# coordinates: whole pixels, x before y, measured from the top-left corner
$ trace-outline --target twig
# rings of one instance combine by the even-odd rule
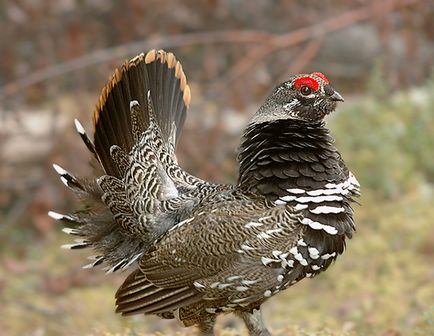
[[[320,23],[296,30],[286,34],[278,35],[260,31],[224,31],[182,34],[181,35],[157,37],[115,47],[96,51],[92,53],[76,59],[51,66],[34,72],[7,84],[0,88],[0,102],[7,97],[12,96],[31,85],[93,65],[107,62],[143,51],[153,47],[163,48],[184,46],[198,44],[225,43],[259,43],[260,45],[252,50],[244,58],[234,65],[228,73],[215,82],[211,89],[212,92],[218,92],[228,84],[242,76],[255,64],[271,53],[306,41],[328,33],[342,29],[356,23],[369,19],[372,15],[372,4],[358,9],[349,11]],[[409,6],[417,3],[421,0],[389,0],[383,4],[381,9],[384,14],[400,7]]]
[[[248,72],[253,66],[256,63],[270,54],[277,51],[312,39],[316,39],[320,38],[326,34],[343,29],[356,23],[370,19],[372,15],[372,5],[368,5],[358,9],[347,11],[346,13],[333,17],[322,22],[281,35],[275,35],[269,39],[268,43],[262,44],[252,50],[242,59],[235,64],[227,73],[213,83],[215,83],[208,91],[212,93],[208,97],[217,98],[231,82],[237,80]],[[421,0],[388,0],[381,8],[383,15],[400,7],[413,5]]]
[[[197,33],[191,33],[172,36],[166,36],[153,38],[96,51],[87,55],[75,59],[38,70],[23,77],[7,84],[0,88],[0,101],[9,96],[13,96],[22,90],[30,86],[52,78],[85,68],[92,65],[104,63],[120,58],[124,58],[128,55],[134,55],[148,49],[158,47],[158,48],[177,47],[198,44],[223,43],[248,43],[265,41],[269,39],[271,34],[259,31],[233,31],[228,31],[207,32]]]
[[[318,38],[320,39],[311,40],[305,48],[299,53],[297,58],[293,61],[289,68],[289,73],[298,73],[302,71],[311,61],[317,54],[321,47],[323,43],[323,38]],[[286,76],[287,78],[287,73]]]

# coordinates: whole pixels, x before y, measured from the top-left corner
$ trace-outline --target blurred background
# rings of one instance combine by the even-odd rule
[[[182,167],[202,178],[220,182],[235,182],[237,175],[235,152],[243,128],[269,91],[292,73],[323,71],[346,100],[328,122],[343,157],[362,185],[361,206],[356,207],[357,233],[334,266],[313,280],[306,280],[269,301],[264,308],[271,328],[276,335],[379,335],[383,336],[434,335],[434,2],[430,0],[345,1],[273,0],[140,1],[68,0],[1,0],[0,8],[0,335],[141,335],[191,333],[180,328],[175,322],[140,316],[122,318],[114,314],[114,293],[127,274],[106,275],[100,270],[81,270],[89,253],[60,250],[59,246],[69,241],[61,232],[62,226],[46,216],[49,210],[65,213],[75,208],[78,202],[59,180],[51,166],[54,161],[77,175],[89,175],[88,154],[74,130],[73,121],[77,117],[91,134],[91,115],[101,90],[116,66],[137,54],[154,47],[173,51],[182,63],[192,89],[192,102],[178,151]],[[229,316],[218,320],[219,335],[238,335],[243,330],[238,320]]]

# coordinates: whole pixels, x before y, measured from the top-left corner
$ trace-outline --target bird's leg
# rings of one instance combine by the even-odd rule
[[[211,316],[207,319],[203,320],[197,324],[198,330],[198,336],[214,336],[214,327],[216,319],[216,317],[215,316]]]
[[[260,308],[254,309],[250,312],[239,312],[238,315],[242,318],[245,323],[248,330],[250,336],[271,336],[270,332],[267,329],[263,320],[261,311]]]

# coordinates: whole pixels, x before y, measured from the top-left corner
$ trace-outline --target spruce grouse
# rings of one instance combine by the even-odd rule
[[[124,315],[151,314],[170,319],[176,319],[184,326],[197,326],[201,335],[212,335],[217,314],[233,312],[243,319],[251,335],[270,335],[261,316],[260,306],[267,299],[306,277],[312,277],[325,270],[344,250],[346,237],[351,238],[354,228],[351,202],[359,193],[359,183],[345,165],[323,120],[343,98],[330,84],[326,76],[318,72],[293,76],[275,88],[252,118],[243,134],[238,156],[239,176],[236,185],[213,184],[191,175],[178,166],[175,151],[190,101],[190,90],[181,65],[172,53],[152,50],[132,59],[117,70],[103,90],[93,116],[94,142],[90,140],[81,124],[75,119],[76,129],[92,155],[96,167],[93,178],[77,178],[59,166],[53,165],[63,183],[84,200],[84,209],[65,215],[50,211],[51,218],[73,225],[62,230],[79,238],[73,244],[62,246],[71,249],[92,248],[98,253],[85,268],[103,265],[108,273],[133,268],[131,273],[116,293],[116,311]]]

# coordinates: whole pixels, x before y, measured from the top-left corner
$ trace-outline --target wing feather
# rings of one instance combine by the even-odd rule
[[[253,296],[255,291],[264,291],[269,285],[271,277],[276,277],[275,271],[271,270],[261,262],[261,255],[272,256],[273,249],[286,248],[298,239],[300,232],[300,226],[289,208],[281,207],[274,207],[261,198],[255,199],[241,197],[230,200],[219,195],[220,201],[204,203],[214,205],[198,208],[193,215],[192,220],[176,227],[165,235],[152,250],[140,260],[138,269],[128,277],[116,294],[117,311],[124,314],[173,312],[177,308],[210,299],[203,288],[215,288],[211,299],[226,298],[240,294],[243,289],[241,282],[239,286],[217,286],[235,274],[244,272],[246,284],[255,285],[248,294]],[[271,234],[280,233],[274,237],[273,244],[269,244],[261,238],[259,233],[266,231]],[[255,246],[251,252],[249,256],[239,249],[248,241]],[[258,280],[248,280],[249,275],[254,277]],[[248,223],[260,223],[257,227]],[[198,230],[201,234],[197,235]]]

